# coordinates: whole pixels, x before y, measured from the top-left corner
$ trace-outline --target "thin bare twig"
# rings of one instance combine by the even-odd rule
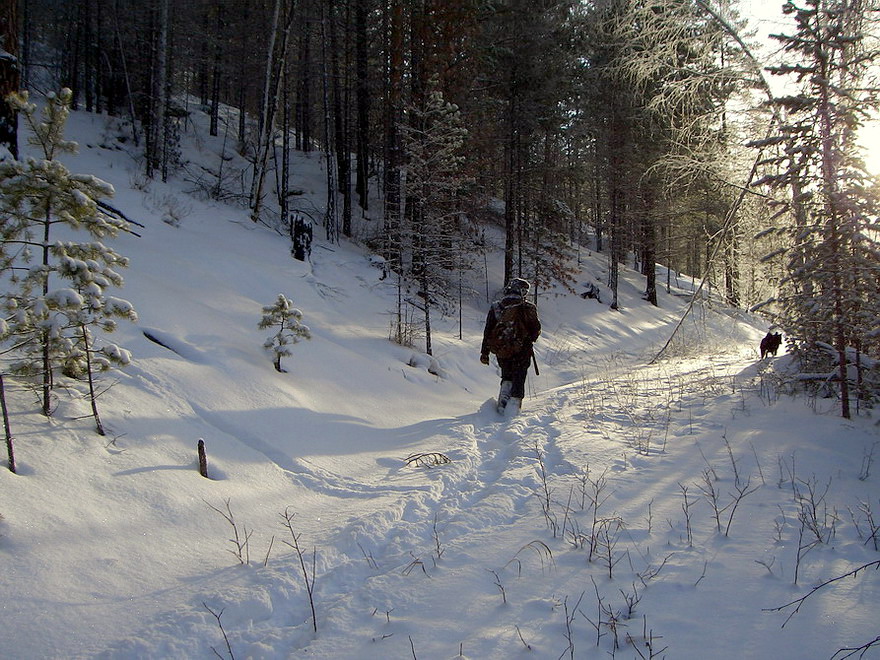
[[[797,599],[783,605],[772,608],[764,608],[764,611],[779,612],[786,610],[793,607],[794,608],[790,613],[782,625],[783,628],[800,609],[804,602],[817,592],[834,583],[842,580],[848,577],[854,577],[860,573],[870,568],[876,569],[880,568],[880,560],[877,560],[864,564],[848,572],[829,579],[817,585],[804,595]]]

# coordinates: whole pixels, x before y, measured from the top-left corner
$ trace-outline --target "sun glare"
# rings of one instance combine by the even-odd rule
[[[880,121],[876,120],[862,127],[860,136],[864,151],[865,164],[869,172],[876,176],[880,176]]]

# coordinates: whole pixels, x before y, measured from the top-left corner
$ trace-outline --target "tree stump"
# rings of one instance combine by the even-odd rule
[[[206,451],[205,450],[205,444],[203,439],[199,439],[198,444],[198,453],[199,471],[201,476],[208,478]]]

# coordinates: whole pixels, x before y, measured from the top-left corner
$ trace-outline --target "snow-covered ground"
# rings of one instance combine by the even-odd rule
[[[43,419],[34,393],[15,388],[10,394],[19,474],[0,468],[0,655],[4,658],[600,658],[823,658],[876,638],[879,588],[873,569],[820,589],[796,613],[775,611],[824,581],[878,559],[875,519],[880,519],[878,431],[870,417],[841,421],[834,400],[792,398],[777,388],[787,357],[758,361],[756,346],[765,329],[757,320],[718,306],[696,308],[669,357],[650,365],[686,305],[690,282],[661,295],[659,310],[642,302],[640,276],[624,271],[621,311],[563,292],[542,292],[539,306],[545,330],[536,348],[542,374],[531,374],[522,413],[503,419],[493,410],[499,375],[477,359],[486,303],[484,273],[473,274],[477,294],[465,304],[461,340],[456,319],[435,319],[434,359],[387,341],[397,291],[360,246],[317,239],[311,264],[294,261],[285,237],[249,221],[244,210],[187,197],[185,180],[146,185],[130,155],[110,147],[104,118],[74,113],[66,136],[81,143],[81,155],[67,159],[73,171],[96,174],[116,186],[114,205],[146,226],[112,243],[131,263],[121,295],[135,305],[141,321],[121,327],[113,339],[134,353],[133,366],[104,379],[100,406],[108,437],[95,435],[80,383],[60,391],[54,417]],[[275,372],[256,323],[280,292],[293,299],[312,333]],[[294,186],[317,207],[323,196],[319,155],[295,159]],[[604,283],[605,257],[584,253],[582,282]],[[202,133],[186,153],[193,160],[221,147]],[[197,440],[206,442],[210,480],[197,473]],[[492,259],[488,287],[500,287],[498,260]],[[162,221],[170,209],[180,217],[179,227]],[[313,585],[314,619],[302,566]]]

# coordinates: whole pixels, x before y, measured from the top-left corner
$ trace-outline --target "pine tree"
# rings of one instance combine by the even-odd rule
[[[552,224],[552,218],[539,213],[556,199],[562,199],[557,179],[556,159],[547,157],[547,147],[566,130],[570,115],[562,110],[563,104],[576,94],[572,82],[583,61],[582,53],[574,48],[573,19],[576,3],[557,0],[534,2],[530,0],[512,0],[490,5],[493,15],[487,37],[491,40],[484,55],[494,68],[486,72],[497,97],[493,101],[501,114],[495,120],[496,139],[503,152],[498,154],[504,203],[505,241],[504,279],[531,275],[526,271],[541,269],[534,257],[552,259],[552,242],[543,256],[545,245],[535,239],[552,238],[552,232],[544,232],[543,223]]]
[[[801,5],[789,0],[782,9],[795,20],[795,33],[776,35],[789,59],[769,71],[788,78],[798,91],[774,100],[787,119],[776,135],[757,146],[779,146],[778,155],[767,159],[768,173],[760,182],[787,191],[786,208],[790,210],[790,223],[782,229],[789,237],[784,255],[787,271],[779,296],[780,324],[790,344],[810,372],[832,367],[839,383],[842,417],[851,416],[851,379],[864,385],[858,355],[864,351],[876,356],[880,351],[875,322],[880,314],[880,284],[876,276],[880,246],[875,236],[880,203],[861,159],[856,141],[858,127],[878,107],[877,90],[866,82],[872,65],[880,56],[868,39],[870,7],[861,0],[807,0]]]
[[[1,264],[9,285],[3,297],[8,339],[12,344],[13,372],[40,377],[43,415],[51,414],[50,395],[57,368],[72,376],[87,376],[92,406],[99,433],[103,431],[95,403],[93,372],[129,361],[127,352],[111,344],[96,348],[93,327],[107,334],[115,329],[115,318],[137,319],[129,302],[105,294],[107,289],[124,283],[115,269],[126,266],[126,260],[99,241],[116,236],[127,228],[124,221],[101,211],[98,201],[113,194],[112,186],[94,176],[73,174],[57,159],[61,153],[75,153],[77,144],[63,139],[64,126],[69,113],[70,89],[47,98],[43,121],[36,121],[36,105],[29,103],[26,93],[10,97],[15,108],[20,111],[33,134],[29,142],[41,152],[42,157],[0,162],[0,212],[3,218]],[[57,225],[87,232],[94,241],[89,243],[58,242],[53,235]]]
[[[281,366],[281,359],[291,355],[289,347],[297,343],[302,339],[311,339],[310,329],[302,323],[303,313],[298,309],[293,307],[293,301],[280,293],[274,305],[265,306],[262,308],[263,316],[257,326],[261,329],[273,328],[277,331],[263,343],[264,348],[273,354],[273,365],[278,372],[285,373]]]
[[[408,205],[410,209],[411,227],[409,227],[412,275],[419,285],[419,294],[425,317],[426,351],[431,356],[431,308],[449,295],[449,278],[460,244],[458,231],[463,226],[458,220],[459,213],[457,194],[465,182],[460,172],[464,159],[462,148],[467,132],[462,123],[459,108],[444,99],[436,80],[429,81],[429,92],[422,107],[410,106],[407,111],[410,121],[401,127],[406,157],[405,175]]]
[[[707,204],[705,198],[732,198],[729,172],[732,156],[729,113],[730,98],[749,89],[733,82],[743,79],[741,47],[699,3],[692,0],[671,0],[660,5],[642,0],[605,0],[595,4],[589,24],[591,69],[588,76],[595,82],[588,99],[597,106],[586,120],[594,122],[598,157],[605,170],[612,245],[612,297],[618,260],[627,252],[635,252],[646,280],[645,299],[656,305],[656,263],[662,239],[666,237],[667,264],[683,256],[674,253],[673,232],[678,230],[692,240],[695,235],[709,236],[714,241],[727,240],[723,272],[731,300],[737,299],[737,275],[732,261],[736,253],[735,231],[723,232],[726,204]],[[695,205],[700,204],[702,224],[692,228],[672,225],[693,221]],[[694,259],[692,274],[704,270],[699,259]]]
[[[95,372],[107,372],[113,366],[127,366],[132,358],[128,351],[114,344],[105,344],[97,349],[93,332],[94,328],[108,334],[116,330],[116,318],[137,322],[137,316],[132,305],[127,301],[106,294],[107,288],[123,286],[123,279],[116,269],[127,265],[127,260],[99,242],[83,244],[57,242],[52,248],[52,253],[57,262],[57,273],[59,277],[70,282],[72,290],[64,291],[63,299],[56,304],[66,317],[72,344],[64,357],[63,373],[74,378],[85,378],[88,384],[89,399],[98,434],[106,435],[98,412],[95,385]],[[48,299],[55,301],[62,296],[54,295]]]
[[[626,249],[625,237],[629,195],[631,183],[636,177],[631,171],[634,160],[632,154],[636,140],[636,126],[630,119],[641,104],[631,79],[621,75],[620,62],[624,59],[626,42],[620,39],[617,30],[630,6],[624,0],[603,0],[592,5],[587,26],[587,51],[590,62],[587,79],[587,101],[590,105],[588,114],[592,123],[592,132],[596,143],[595,154],[599,172],[597,176],[603,192],[604,207],[596,219],[600,234],[607,234],[610,240],[608,279],[607,284],[611,291],[610,308],[618,309],[619,265],[623,260]]]

